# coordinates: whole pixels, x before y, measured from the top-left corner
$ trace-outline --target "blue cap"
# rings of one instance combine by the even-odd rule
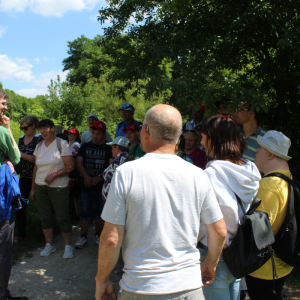
[[[120,146],[129,147],[130,142],[126,137],[120,136],[118,137],[116,137],[112,142],[108,143],[105,144],[109,145],[118,145]]]
[[[122,104],[122,108],[118,110],[133,111],[135,111],[134,107],[132,106],[134,105],[128,104]]]

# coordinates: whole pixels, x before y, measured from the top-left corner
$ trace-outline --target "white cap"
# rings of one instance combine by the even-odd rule
[[[92,113],[90,114],[89,114],[87,118],[95,118],[95,119],[99,120],[97,115]]]
[[[269,151],[273,154],[287,161],[291,159],[293,157],[288,156],[288,151],[291,145],[291,140],[287,137],[281,132],[270,130],[263,136],[258,136],[258,137],[257,141],[259,145]]]

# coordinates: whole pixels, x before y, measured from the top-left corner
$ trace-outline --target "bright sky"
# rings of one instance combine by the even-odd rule
[[[21,95],[28,97],[34,97],[38,95],[47,93],[47,87],[52,79],[56,80],[58,74],[61,76],[61,81],[65,79],[66,73],[62,72],[62,60],[68,56],[67,51],[67,42],[72,41],[82,35],[92,39],[98,34],[104,34],[100,24],[97,20],[98,12],[101,8],[107,6],[105,0],[0,0],[0,81],[5,89],[10,89]],[[105,28],[108,24],[103,25]]]

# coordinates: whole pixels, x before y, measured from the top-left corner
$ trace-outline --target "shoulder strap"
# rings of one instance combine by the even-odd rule
[[[270,174],[263,176],[265,177],[269,177],[273,176],[278,177],[290,183],[292,183],[292,179],[287,176],[283,174],[278,172],[273,172],[275,173],[270,173]]]
[[[125,121],[123,121],[119,123],[117,127],[117,130],[119,130],[122,125],[123,125]]]
[[[244,208],[241,200],[237,194],[235,194],[237,201],[241,208],[245,217],[246,213],[246,212]]]
[[[60,153],[62,153],[62,142],[61,138],[56,137],[56,139],[57,147]]]

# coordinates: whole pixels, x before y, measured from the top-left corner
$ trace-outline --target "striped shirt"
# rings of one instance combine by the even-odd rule
[[[240,127],[239,128],[242,135],[247,145],[246,149],[243,155],[243,158],[248,159],[253,162],[255,161],[255,157],[256,151],[257,150],[259,146],[257,140],[258,135],[263,136],[266,132],[262,129],[260,125],[259,125],[256,131],[255,131],[247,138],[245,138],[245,133],[242,128],[242,126]]]

